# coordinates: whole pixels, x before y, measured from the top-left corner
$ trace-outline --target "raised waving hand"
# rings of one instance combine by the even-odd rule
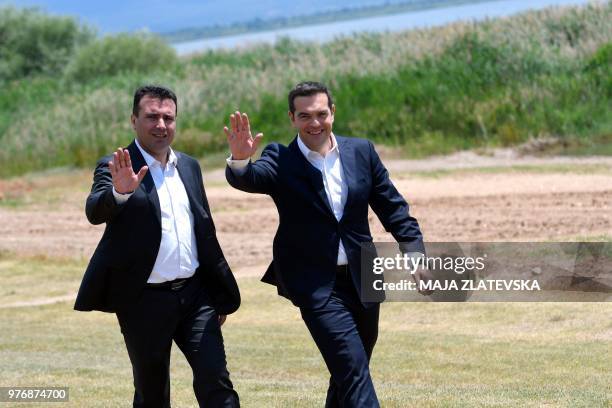
[[[228,142],[233,160],[238,160],[249,159],[256,151],[263,137],[263,133],[259,133],[254,137],[252,136],[248,116],[247,114],[237,111],[230,115],[230,122],[231,130],[226,126],[224,127],[224,131],[227,137]]]
[[[112,160],[108,162],[108,165],[111,173],[113,185],[116,191],[121,194],[126,194],[135,191],[148,171],[148,166],[143,166],[136,175],[133,170],[129,152],[127,149],[118,148],[115,153],[114,151]]]

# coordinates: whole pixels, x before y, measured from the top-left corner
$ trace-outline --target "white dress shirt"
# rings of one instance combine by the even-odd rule
[[[338,221],[342,218],[348,194],[348,187],[343,172],[340,156],[339,148],[335,136],[331,133],[332,147],[325,156],[311,150],[306,146],[298,135],[298,145],[300,150],[306,159],[316,168],[321,172],[324,186],[328,201],[335,217]],[[229,167],[238,174],[245,169],[251,159],[237,160],[233,160],[231,157],[226,160]],[[338,252],[337,265],[344,265],[348,264],[347,256],[341,239],[340,239]]]
[[[153,269],[148,279],[147,283],[159,283],[192,276],[199,265],[197,253],[197,247],[194,229],[194,217],[190,207],[189,200],[183,183],[176,169],[178,158],[170,147],[166,168],[162,168],[161,163],[143,149],[136,139],[136,144],[145,159],[156,188],[160,203],[162,231],[160,246]],[[121,204],[129,198],[131,194],[119,194],[112,188],[117,203]]]

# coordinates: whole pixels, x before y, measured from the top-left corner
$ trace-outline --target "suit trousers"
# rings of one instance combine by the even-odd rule
[[[370,374],[369,363],[377,338],[380,304],[365,309],[361,303],[348,271],[337,273],[334,289],[328,301],[322,308],[313,309],[300,307],[302,318],[321,353],[331,375],[325,407],[364,408],[379,407],[378,401]]]
[[[133,403],[133,407],[170,407],[170,387],[169,368],[171,349],[173,340],[182,351],[193,371],[193,388],[200,407],[239,407],[239,399],[230,380],[227,368],[222,335],[217,313],[211,305],[208,296],[202,286],[201,279],[196,275],[180,290],[145,287],[137,302],[128,309],[117,313],[119,324],[125,341],[132,366],[135,389]]]

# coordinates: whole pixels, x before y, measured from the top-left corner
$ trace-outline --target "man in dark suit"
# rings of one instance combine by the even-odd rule
[[[369,370],[369,361],[378,335],[379,303],[362,301],[362,275],[360,269],[360,244],[372,241],[368,223],[368,204],[372,207],[384,226],[398,242],[403,242],[405,250],[424,253],[422,238],[417,221],[409,215],[408,205],[390,181],[386,170],[371,143],[367,140],[337,136],[332,131],[335,109],[330,93],[324,85],[314,82],[305,82],[297,85],[289,94],[289,118],[299,134],[289,146],[273,143],[264,148],[260,160],[249,162],[263,135],[252,136],[247,115],[237,112],[230,116],[231,129],[225,128],[231,154],[226,171],[227,180],[233,187],[248,192],[269,194],[278,208],[280,221],[273,245],[273,261],[262,280],[277,286],[278,293],[286,297],[299,307],[304,321],[322,355],[331,375],[326,402],[326,407],[379,407]]]
[[[92,224],[106,223],[104,234],[89,263],[76,300],[75,309],[84,311],[97,310],[116,313],[133,369],[135,391],[132,405],[140,407],[170,407],[169,361],[173,339],[185,355],[193,371],[193,386],[199,405],[209,407],[236,407],[240,405],[227,371],[221,328],[227,314],[233,313],[240,305],[240,295],[236,282],[219,245],[203,185],[201,170],[196,160],[171,148],[176,129],[177,99],[172,91],[164,87],[144,86],[135,92],[131,122],[137,136],[133,143],[100,160],[95,170],[93,186],[86,203],[86,215]]]

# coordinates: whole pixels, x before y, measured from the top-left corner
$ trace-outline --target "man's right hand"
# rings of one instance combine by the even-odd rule
[[[227,137],[228,142],[233,160],[242,160],[250,158],[256,151],[263,137],[263,133],[259,133],[253,138],[251,133],[249,121],[247,114],[236,111],[235,113],[230,115],[231,132],[226,125],[224,131]]]
[[[143,166],[136,175],[133,170],[129,152],[127,149],[118,148],[116,152],[113,153],[113,158],[108,164],[111,173],[113,185],[116,192],[120,194],[124,194],[133,193],[139,185],[148,171],[148,166]]]

